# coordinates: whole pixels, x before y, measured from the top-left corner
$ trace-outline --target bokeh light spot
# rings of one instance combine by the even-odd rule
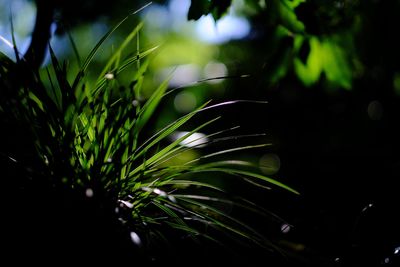
[[[196,25],[197,32],[199,39],[205,42],[218,44],[225,43],[231,40],[240,39],[245,38],[249,34],[250,30],[250,24],[245,18],[239,17],[230,14],[223,17],[219,20],[216,23],[211,15],[205,16],[199,19]]]
[[[211,61],[205,66],[204,71],[204,77],[207,79],[218,78],[222,77],[226,77],[228,74],[228,70],[225,64],[219,62]],[[223,81],[222,79],[216,79],[212,80],[209,80],[208,83],[219,83]]]
[[[271,175],[275,174],[279,171],[281,164],[281,162],[279,156],[273,153],[269,153],[262,156],[259,161],[259,165],[262,172],[267,175]]]
[[[197,103],[197,100],[194,94],[189,92],[182,92],[178,94],[177,94],[175,98],[174,99],[174,106],[176,110],[180,112],[185,113],[192,111],[196,107]]]
[[[94,192],[93,189],[89,188],[87,188],[85,192],[86,197],[91,198],[94,196]]]
[[[130,236],[131,240],[135,245],[140,246],[142,245],[142,242],[138,234],[137,233],[132,231],[131,233],[130,231]]]

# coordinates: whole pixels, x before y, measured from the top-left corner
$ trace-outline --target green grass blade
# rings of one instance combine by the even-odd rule
[[[168,125],[159,131],[145,142],[137,149],[138,153],[132,156],[131,159],[134,160],[141,156],[142,156],[152,147],[168,136],[188,121],[210,102],[207,102],[195,110],[187,114]]]
[[[291,192],[297,195],[301,194],[296,190],[276,180],[266,176],[253,172],[235,169],[229,168],[218,168],[216,167],[212,168],[206,166],[204,169],[203,166],[198,166],[194,168],[194,171],[205,172],[222,172],[224,173],[236,175],[249,177],[264,181]]]
[[[138,54],[139,55],[132,56],[125,60],[118,68],[116,74],[118,74],[125,70],[127,67],[136,62],[144,58],[149,55],[155,51],[159,48],[159,46],[155,46]]]
[[[239,220],[229,215],[218,209],[206,204],[202,202],[198,202],[197,200],[220,201],[220,199],[216,198],[211,198],[202,196],[194,195],[172,195],[177,199],[199,207],[204,211],[200,214],[212,223],[242,238],[244,238],[257,244],[261,246],[265,246],[266,240],[263,236],[261,236],[258,232]],[[211,213],[216,215],[216,217],[209,215],[207,211],[210,211]],[[222,220],[222,218],[227,221],[226,222]],[[217,217],[222,217],[218,220]]]
[[[51,57],[53,67],[60,90],[61,96],[61,101],[62,107],[60,108],[66,109],[67,107],[68,106],[74,102],[72,98],[71,100],[70,98],[73,94],[72,93],[72,89],[66,78],[67,76],[66,71],[66,67],[63,68],[59,63],[57,58],[51,46],[49,46],[50,57]]]
[[[151,157],[142,164],[132,171],[129,175],[129,177],[131,177],[141,170],[146,166],[148,166],[159,160],[164,158],[164,157],[168,156],[168,152],[178,145],[184,140],[187,138],[195,132],[219,119],[219,117],[202,124],[191,132],[178,139],[167,146]],[[169,130],[170,130],[176,127],[180,127],[179,126],[178,122],[177,125],[172,125]]]
[[[71,33],[69,29],[66,31],[68,39],[73,49],[74,54],[77,60],[77,61],[79,68],[82,68],[82,62],[81,57],[77,48],[76,43],[73,38]]]
[[[128,45],[135,36],[136,36],[143,26],[143,22],[140,22],[134,29],[125,39],[123,42],[113,54],[111,58],[110,58],[101,72],[98,79],[99,80],[104,77],[105,74],[110,70],[112,66],[120,56],[122,52]],[[116,25],[118,26],[114,29],[116,29],[121,25]],[[110,35],[112,33],[111,31]]]
[[[160,184],[163,186],[172,185],[170,186],[181,188],[186,188],[191,186],[205,188],[212,189],[219,192],[224,192],[226,191],[217,186],[212,185],[212,184],[200,182],[199,181],[187,180],[175,179],[171,179],[167,181],[166,181]]]
[[[229,153],[245,150],[259,148],[270,146],[273,144],[260,144],[258,145],[254,145],[238,147],[233,148],[219,151],[205,155],[193,160],[186,163],[187,164],[191,164],[198,161],[212,157],[213,157]]]
[[[138,120],[136,126],[136,131],[140,131],[148,121],[153,114],[155,110],[158,106],[165,92],[168,87],[169,81],[169,79],[166,79],[156,90],[146,102],[138,116]]]
[[[193,141],[186,144],[187,145],[193,142],[199,141],[202,140],[206,140],[204,141],[206,142],[202,142],[195,146],[184,147],[186,148],[182,149],[182,148],[178,151],[175,152],[177,153],[171,153],[171,156],[161,161],[154,165],[154,167],[158,167],[156,166],[163,164],[168,161],[178,156],[187,151],[189,151],[197,148],[204,145],[208,145],[215,142],[216,141],[211,139],[211,137],[215,136],[240,128],[239,126],[235,126],[228,129],[223,130],[210,134],[204,136],[194,140]],[[217,139],[220,140],[226,140],[224,139]],[[212,141],[206,141],[207,140],[211,140]]]
[[[177,150],[171,150],[176,147],[181,143],[192,135],[208,125],[220,119],[220,117],[216,118],[208,121],[199,126],[190,132],[179,138],[167,146],[159,152],[158,153],[154,155],[155,159],[155,160],[147,163],[152,164],[156,161],[159,161],[163,159],[168,158],[172,153],[176,153]],[[179,149],[182,147],[178,147]]]
[[[78,85],[83,77],[85,72],[95,56],[102,45],[110,36],[110,35],[118,29],[132,14],[130,14],[125,17],[118,23],[105,34],[101,38],[90,52],[86,58],[75,79],[72,87],[73,89],[77,88]]]

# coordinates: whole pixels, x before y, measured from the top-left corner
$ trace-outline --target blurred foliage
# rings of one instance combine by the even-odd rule
[[[272,86],[286,77],[292,69],[302,83],[306,86],[312,86],[319,82],[323,74],[329,86],[350,89],[352,85],[354,64],[354,52],[351,44],[355,41],[353,36],[357,20],[357,9],[359,5],[358,1],[307,1],[301,0],[297,1],[283,0],[259,1],[246,0],[237,12],[247,17],[252,22],[255,41],[260,38],[256,35],[264,35],[263,39],[267,38],[267,47],[258,51],[268,62],[268,73],[265,78]],[[211,13],[215,20],[221,19],[227,11],[232,1],[192,1],[187,18],[197,20],[204,15]]]
[[[187,22],[170,18],[159,28],[150,27],[144,31],[143,38],[155,42],[159,41],[165,44],[165,58],[159,68],[169,65],[174,66],[181,64],[197,64],[195,55],[203,57],[206,62],[209,46],[193,37],[193,33],[188,33],[195,29],[193,20],[199,20],[210,14],[214,19],[216,24],[226,16],[234,14],[246,18],[250,23],[252,27],[250,34],[244,39],[232,44],[238,46],[232,54],[225,53],[219,60],[224,63],[228,62],[248,44],[257,42],[264,43],[264,48],[260,47],[257,52],[257,56],[265,61],[260,63],[259,68],[265,67],[267,71],[264,80],[272,86],[294,73],[305,86],[314,86],[320,81],[326,82],[328,87],[334,87],[350,89],[355,76],[360,75],[357,71],[362,64],[354,47],[355,37],[362,27],[363,15],[359,1],[338,0],[334,1],[302,0],[277,0],[215,1],[203,0],[201,1],[192,1],[186,9]],[[91,26],[84,28],[78,26],[88,22],[92,23],[96,21],[98,26],[109,23],[121,14],[126,14],[146,5],[147,1],[138,1],[133,5],[130,1],[121,0],[111,6],[105,1],[86,1],[76,10],[76,1],[54,1],[53,5],[43,5],[47,8],[54,8],[55,20],[58,26],[56,33],[65,33],[65,29],[76,29],[73,34],[80,46],[85,46],[85,42],[79,40],[86,37],[88,33],[96,31]],[[179,5],[185,7],[187,1],[170,1],[169,9],[176,9]],[[156,1],[152,6],[162,8],[167,5],[169,1]],[[157,22],[161,17],[148,17],[149,23]],[[252,53],[247,49],[245,58],[250,61]],[[179,24],[181,29],[178,33],[172,28]],[[187,62],[178,59],[186,56]],[[173,57],[168,56],[170,52],[174,53]],[[42,1],[38,0],[38,4],[42,6]],[[212,60],[218,56],[214,53]],[[185,23],[189,26],[184,30]],[[219,48],[225,50],[225,45]],[[252,68],[250,72],[256,71]]]

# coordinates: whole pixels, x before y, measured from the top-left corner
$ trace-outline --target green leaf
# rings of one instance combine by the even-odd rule
[[[191,135],[207,125],[213,122],[220,118],[215,118],[201,125],[182,137],[176,140],[167,146],[165,147],[148,159],[129,174],[129,178],[133,176],[138,172],[142,170],[147,166],[156,162],[157,161],[169,156],[169,152],[174,148],[180,143]],[[191,118],[195,113],[190,116],[185,116],[178,122],[174,124],[170,125],[166,131],[161,135],[154,140],[160,140],[164,138],[177,129]],[[145,151],[153,145],[159,143],[153,141],[146,147]]]
[[[251,149],[259,148],[269,146],[272,144],[258,144],[260,145],[255,145],[236,147],[232,148],[218,151],[213,153],[207,154],[189,162],[186,163],[189,164],[205,159],[212,157],[221,155],[238,151],[246,150]]]
[[[352,73],[346,58],[345,53],[341,47],[331,39],[325,39],[322,44],[322,48],[324,53],[323,69],[325,73],[328,80],[333,83],[343,88],[347,89],[351,89],[352,79]]]
[[[168,136],[173,132],[183,125],[188,121],[195,115],[203,109],[209,102],[207,102],[195,110],[178,119],[172,123],[168,125],[159,131],[145,142],[137,149],[138,153],[133,156],[132,159],[134,160],[146,153],[146,151],[162,140]]]
[[[208,220],[211,226],[213,225],[220,227],[226,231],[231,232],[241,237],[249,240],[258,244],[262,246],[262,241],[266,241],[259,233],[241,221],[231,216],[216,208],[196,200],[208,200],[219,201],[219,198],[212,198],[196,195],[180,195],[174,194],[173,196],[178,199],[199,207],[203,211],[198,214],[206,219],[204,220]]]
[[[97,43],[87,56],[74,81],[73,84],[72,88],[75,90],[83,77],[85,72],[95,56],[102,45],[109,37],[112,33],[116,30],[133,14],[129,14],[118,23],[105,34],[103,36]]]
[[[72,89],[70,85],[67,80],[67,72],[66,67],[64,64],[63,68],[59,63],[57,58],[51,46],[49,46],[49,50],[51,58],[54,71],[56,75],[57,80],[60,90],[59,90],[61,94],[61,109],[65,109],[71,104],[76,101],[72,98],[73,99],[70,98],[75,96],[72,92]]]
[[[125,38],[123,42],[113,54],[106,64],[99,76],[99,80],[104,77],[104,76],[107,72],[111,70],[111,67],[116,61],[120,56],[122,52],[128,45],[132,40],[139,32],[143,26],[143,22],[140,22],[129,35]]]
[[[301,62],[300,58],[295,58],[294,65],[296,74],[305,86],[313,86],[320,78],[321,73],[324,72],[328,81],[333,84],[346,89],[350,89],[352,81],[352,73],[345,53],[341,47],[331,38],[326,38],[321,40],[316,37],[312,37],[308,40],[310,45],[310,52],[305,64]],[[296,42],[295,46],[300,47],[302,41],[300,36]]]
[[[40,109],[40,110],[44,111],[44,108],[43,103],[34,93],[30,91],[28,94],[30,99],[34,101]]]
[[[298,191],[276,180],[260,174],[248,171],[246,171],[230,168],[212,168],[199,166],[195,168],[194,169],[194,170],[201,171],[206,171],[220,172],[237,175],[245,176],[258,179],[274,185],[278,187],[282,188],[291,192],[298,195],[300,194]]]
[[[279,14],[281,24],[291,31],[291,32],[298,33],[303,33],[305,29],[304,25],[301,21],[297,19],[297,16],[294,9],[296,5],[294,5],[292,1],[286,0],[274,0],[274,4],[276,4]]]
[[[155,91],[147,101],[141,110],[142,111],[138,116],[138,121],[136,125],[136,131],[140,131],[145,125],[153,114],[154,113],[167,89],[169,84],[170,79],[166,79]]]
[[[315,37],[311,37],[309,40],[310,46],[310,52],[307,59],[306,64],[303,64],[300,58],[295,58],[294,63],[294,69],[297,75],[302,82],[306,86],[310,86],[315,84],[319,80],[321,73],[323,69],[323,49],[321,48],[321,44],[319,40]]]

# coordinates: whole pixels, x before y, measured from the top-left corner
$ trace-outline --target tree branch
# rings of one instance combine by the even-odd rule
[[[30,45],[24,56],[25,61],[32,67],[36,69],[40,67],[45,57],[49,40],[51,36],[51,25],[53,22],[54,9],[54,4],[50,3],[53,1],[40,0],[36,0],[36,4],[37,8],[35,24]]]

